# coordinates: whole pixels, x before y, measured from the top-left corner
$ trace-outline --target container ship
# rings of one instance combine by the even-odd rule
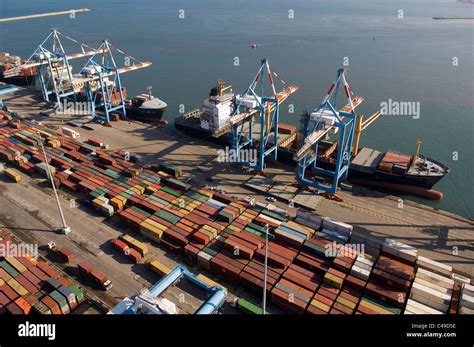
[[[25,63],[19,56],[12,55],[6,52],[0,52],[0,82],[3,82],[19,86],[30,86],[34,84],[38,71],[36,67],[25,69],[21,69],[18,74],[19,75],[9,76],[9,72],[16,70],[20,66]]]
[[[449,168],[442,163],[419,153],[419,146],[420,142],[417,147],[417,152],[413,155],[402,154],[395,151],[383,152],[366,147],[358,148],[353,155],[347,179],[354,184],[380,188],[386,190],[409,193],[431,199],[438,199],[442,198],[442,193],[430,189],[449,172]],[[218,85],[212,88],[208,98],[204,100],[202,111],[197,109],[175,119],[175,128],[191,136],[226,146],[231,145],[230,129],[226,128],[226,121],[231,116],[234,105],[234,94],[219,81]],[[326,140],[322,140],[318,147],[318,166],[328,169],[334,168],[335,162],[333,154],[337,153],[337,142]],[[294,141],[292,146],[278,148],[278,161],[293,166],[298,164],[293,158],[296,151],[295,145],[297,141]],[[297,132],[296,127],[290,125],[280,124],[278,133],[293,135]],[[301,137],[301,130],[295,138]]]

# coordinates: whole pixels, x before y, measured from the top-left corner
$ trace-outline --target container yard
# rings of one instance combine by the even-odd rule
[[[73,4],[71,11],[56,3],[38,6],[18,5],[7,0],[0,16],[0,256],[0,345],[34,345],[103,342],[110,343],[173,337],[210,341],[269,342],[283,334],[300,343],[300,337],[366,344],[398,340],[403,344],[453,343],[470,338],[474,306],[474,225],[469,180],[465,118],[473,106],[465,100],[472,55],[465,54],[466,39],[458,36],[467,21],[432,21],[447,18],[466,18],[462,3],[429,7],[423,4],[401,3],[397,12],[370,0],[362,4],[277,1],[225,4],[213,0],[201,3],[159,3]],[[429,30],[440,42],[426,35]]]
[[[472,242],[467,236],[472,230],[472,221],[408,202],[400,214],[392,212],[396,200],[361,190],[366,195],[341,192],[339,201],[319,196],[291,207],[284,203],[286,194],[294,195],[300,190],[280,191],[289,175],[282,165],[275,166],[273,175],[265,177],[242,174],[238,168],[210,161],[214,149],[209,144],[188,138],[171,141],[172,133],[168,128],[154,129],[159,135],[151,145],[140,134],[126,138],[120,135],[130,131],[143,134],[148,130],[142,123],[118,121],[111,127],[95,126],[91,130],[80,127],[64,131],[63,123],[53,116],[31,115],[25,118],[21,108],[13,109],[19,116],[3,111],[1,154],[5,167],[2,199],[16,204],[51,199],[51,190],[43,185],[48,176],[44,156],[39,149],[39,141],[43,141],[51,172],[72,231],[70,235],[55,234],[58,244],[64,245],[72,266],[77,261],[77,280],[104,302],[110,310],[121,303],[110,298],[109,291],[130,300],[142,300],[140,292],[145,289],[151,291],[167,278],[176,266],[187,266],[193,275],[214,287],[224,288],[228,296],[220,313],[263,313],[261,296],[265,286],[267,298],[266,313],[317,314],[469,314],[473,308],[470,296],[472,273]],[[168,301],[178,307],[168,312],[193,313],[205,302],[205,291],[191,290],[184,278],[167,287],[157,298]],[[441,240],[433,227],[433,218],[439,224],[451,225],[444,241],[448,247],[459,247],[459,257],[435,245]],[[207,184],[206,177],[212,177],[220,189],[219,193]],[[42,211],[53,222],[56,211],[51,208]],[[100,226],[100,233],[85,229],[90,222]],[[11,231],[22,237],[25,232],[14,226]],[[54,258],[60,267],[68,257],[63,254],[62,259]],[[56,245],[50,246],[48,252],[61,253]],[[23,179],[11,181],[11,170]],[[278,201],[270,203],[264,199],[272,194]],[[209,167],[202,173],[196,173],[196,166]],[[132,154],[139,158],[139,164],[130,160]],[[29,198],[31,188],[40,195]],[[59,303],[52,313],[63,312]],[[27,236],[37,242],[34,231]],[[77,240],[88,240],[87,247]],[[1,216],[6,226],[9,220]]]

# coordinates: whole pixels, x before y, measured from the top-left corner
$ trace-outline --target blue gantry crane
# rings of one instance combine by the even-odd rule
[[[272,69],[267,59],[262,59],[260,68],[251,83],[241,95],[237,95],[234,100],[234,110],[230,118],[230,122],[232,142],[232,149],[237,160],[236,164],[256,169],[259,173],[265,170],[265,158],[271,155],[273,160],[277,160],[279,114],[280,108],[280,104],[286,100],[289,96],[299,89],[297,86],[289,85]],[[257,159],[249,155],[242,155],[242,149],[247,148],[252,149],[254,142],[253,136],[254,130],[253,125],[255,116],[260,116],[260,136],[255,147],[257,154]],[[277,78],[283,85],[283,91],[277,92],[274,83],[273,76]],[[270,96],[266,96],[265,86],[270,84],[271,90]],[[248,126],[248,135],[244,137],[244,130],[246,123]]]
[[[346,78],[344,69],[339,69],[335,80],[321,104],[311,113],[306,112],[303,116],[303,135],[304,143],[294,156],[295,161],[299,162],[297,170],[298,180],[302,185],[312,187],[330,194],[335,194],[340,180],[346,180],[351,159],[352,144],[354,136],[355,125],[357,117],[355,111],[356,107],[360,105],[364,99],[354,94]],[[318,165],[318,145],[320,141],[327,138],[330,133],[336,134],[339,133],[339,138],[337,142],[337,152],[335,162],[334,169],[324,168]],[[338,91],[343,86],[348,103],[341,109],[337,111],[336,102]],[[305,177],[305,173],[308,168],[314,173],[327,177],[326,181],[311,180]]]
[[[57,106],[61,105],[62,99],[67,97],[75,99],[77,90],[74,86],[74,79],[70,62],[71,60],[94,55],[98,53],[98,50],[76,40],[62,33],[54,28],[51,32],[34,51],[25,63],[8,70],[4,74],[5,77],[11,77],[18,76],[22,70],[36,68],[38,69],[37,81],[41,90],[43,98],[46,102],[51,102],[55,101]],[[80,53],[66,53],[65,42],[80,47]],[[62,39],[65,40],[64,44]]]
[[[121,74],[127,72],[147,67],[152,65],[151,61],[142,62],[127,54],[105,39],[97,50],[89,59],[80,72],[80,77],[76,78],[75,84],[83,90],[86,96],[89,107],[95,120],[99,120],[108,124],[110,121],[110,113],[116,111],[119,115],[126,116],[124,89],[121,80]],[[118,67],[117,60],[114,56],[114,52],[122,55],[125,67]],[[96,113],[98,108],[104,113]]]
[[[199,315],[216,313],[224,303],[228,294],[224,288],[216,286],[212,286],[205,282],[199,279],[182,265],[178,265],[167,275],[149,289],[144,291],[133,298],[125,298],[108,313],[111,314],[177,314],[174,304],[165,298],[158,297],[171,286],[183,278],[187,280],[192,284],[204,289],[208,294],[208,298],[198,309],[195,314]]]

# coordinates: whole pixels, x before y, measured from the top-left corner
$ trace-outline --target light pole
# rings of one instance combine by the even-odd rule
[[[62,233],[66,235],[70,233],[70,227],[67,226],[65,219],[59,199],[54,182],[51,172],[47,156],[44,147],[40,133],[38,131],[38,137],[41,148],[44,156],[47,169],[47,173],[49,177],[53,190],[60,215],[62,223],[62,227],[59,229]]]
[[[264,270],[264,274],[263,295],[263,305],[262,310],[263,308],[263,313],[261,314],[265,315],[266,313],[266,304],[267,284],[267,272],[268,252],[268,232],[269,228],[268,224],[265,224],[264,228],[265,236],[265,249]]]

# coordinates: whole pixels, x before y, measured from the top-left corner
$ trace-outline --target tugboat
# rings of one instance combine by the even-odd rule
[[[148,88],[148,93],[140,94],[135,97],[131,99],[126,99],[125,103],[126,113],[128,118],[134,119],[140,121],[152,123],[161,123],[161,119],[164,112],[166,110],[167,104],[163,101],[158,98],[154,97],[151,93],[151,87]]]

